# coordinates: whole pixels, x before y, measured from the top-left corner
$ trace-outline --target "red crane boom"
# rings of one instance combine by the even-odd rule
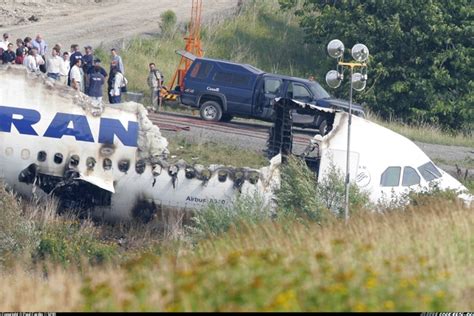
[[[201,36],[200,38],[201,29],[202,0],[192,0],[192,6],[191,19],[189,25],[188,31],[188,35],[184,37],[185,43],[186,43],[185,48],[186,51],[198,57],[202,57],[203,53],[201,45]],[[176,82],[182,90],[184,77],[186,73],[189,69],[192,62],[188,59],[182,56],[177,69],[169,85],[169,91],[174,89]]]

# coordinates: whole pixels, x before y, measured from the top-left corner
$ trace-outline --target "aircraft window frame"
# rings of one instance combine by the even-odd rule
[[[64,156],[60,153],[56,153],[53,158],[54,163],[58,165],[61,165],[64,161]]]
[[[39,151],[37,155],[37,161],[41,162],[45,162],[47,159],[48,154],[47,153],[46,151]]]
[[[111,159],[107,158],[106,157],[103,161],[103,167],[104,171],[108,171],[112,170],[113,166],[113,163]]]
[[[416,185],[419,185],[421,182],[421,178],[419,174],[416,170],[415,168],[407,166],[408,167],[405,167],[403,171],[402,184],[403,187],[408,187]],[[412,172],[411,175],[407,176],[407,171]],[[408,179],[406,178],[415,176],[416,174],[416,178]],[[418,179],[414,181],[413,182],[414,179]]]
[[[438,179],[442,177],[441,173],[435,165],[431,161],[427,163],[418,167],[418,170],[421,175],[425,181],[430,182],[434,180]],[[427,168],[431,166],[431,170]]]
[[[381,176],[380,185],[383,187],[396,187],[400,186],[401,174],[402,168],[399,166],[392,166],[390,167],[389,167],[383,172]],[[391,179],[391,177],[395,176],[395,174],[391,175],[387,175],[391,170],[396,170],[394,171],[399,173],[396,176],[397,180],[397,181],[396,185],[394,179]]]

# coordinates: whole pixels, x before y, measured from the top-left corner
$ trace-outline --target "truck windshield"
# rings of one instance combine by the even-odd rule
[[[315,82],[312,82],[308,84],[316,100],[317,99],[326,99],[331,97],[329,94],[319,83]]]

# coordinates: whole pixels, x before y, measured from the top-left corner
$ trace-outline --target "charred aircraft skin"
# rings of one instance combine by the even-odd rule
[[[92,104],[88,97],[39,74],[26,72],[21,66],[0,67],[0,179],[17,192],[28,197],[35,196],[39,198],[49,195],[59,198],[62,208],[81,210],[89,215],[111,221],[123,221],[138,217],[149,221],[163,206],[182,209],[198,209],[210,202],[228,204],[239,194],[260,194],[272,204],[273,189],[278,185],[278,156],[268,167],[257,170],[247,168],[239,169],[222,166],[192,166],[183,161],[173,164],[168,163],[167,141],[161,134],[159,128],[148,121],[146,109],[140,104],[129,102],[117,106],[97,107]]]

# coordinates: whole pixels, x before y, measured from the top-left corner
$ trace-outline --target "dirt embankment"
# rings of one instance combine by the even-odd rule
[[[97,47],[101,44],[108,46],[119,43],[124,39],[128,39],[134,36],[159,32],[159,15],[168,9],[176,12],[178,23],[190,20],[192,0],[68,0],[64,1],[54,0],[0,0],[0,33],[11,32],[11,41],[28,36],[32,37],[39,33],[41,33],[50,46],[60,42],[64,48],[75,42],[81,46],[90,45]],[[237,6],[238,0],[204,0],[203,5],[203,18],[206,19],[218,14],[231,10]]]

